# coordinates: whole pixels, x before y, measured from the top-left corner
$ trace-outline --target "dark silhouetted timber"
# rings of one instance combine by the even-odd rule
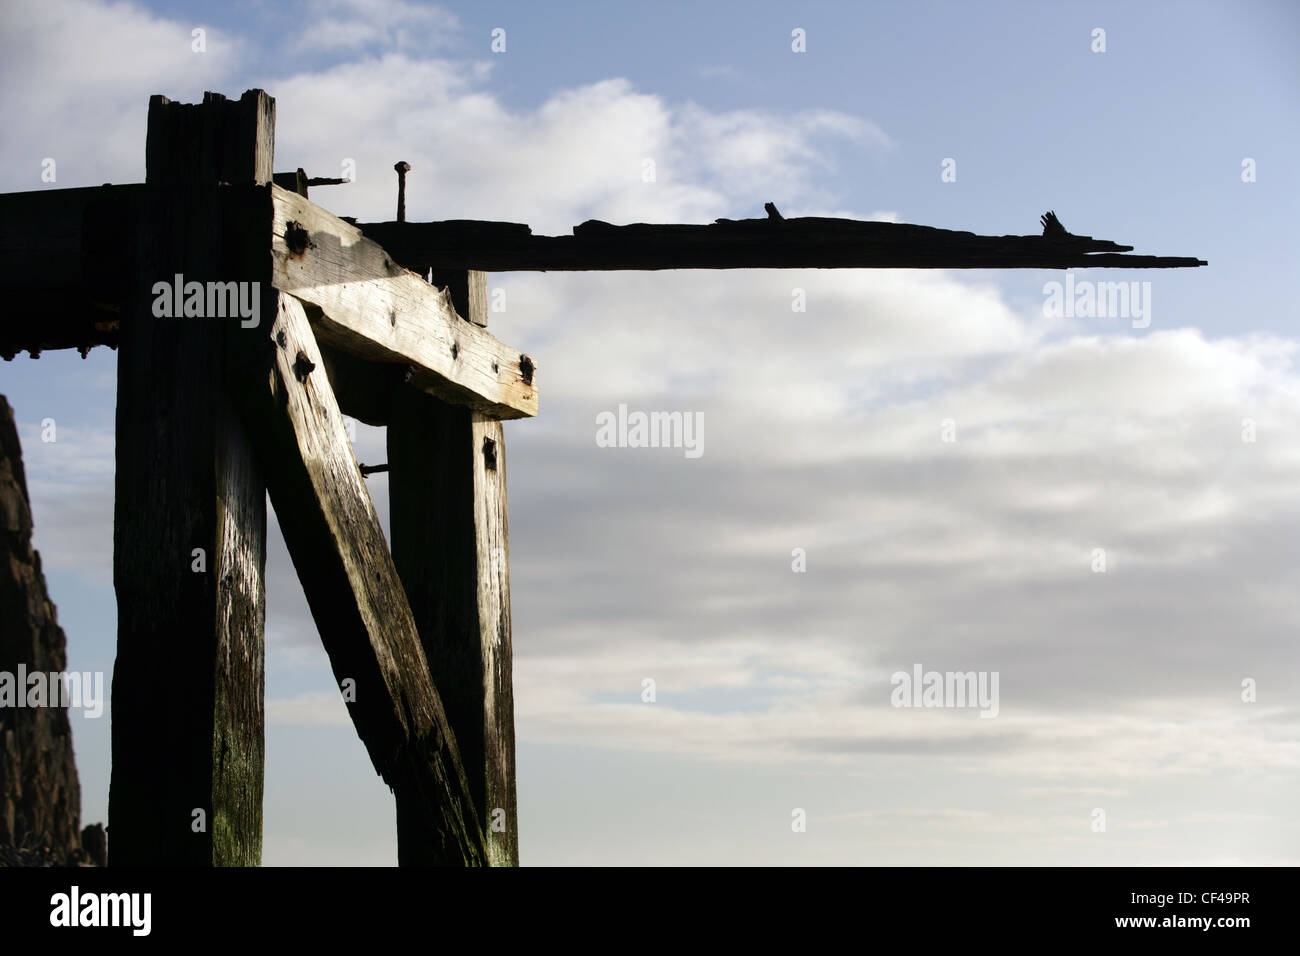
[[[783,218],[773,203],[766,203],[767,219],[718,220],[713,224],[634,224],[618,226],[593,219],[574,228],[572,236],[535,236],[526,224],[461,220],[417,223],[407,222],[359,223],[359,228],[404,266],[421,273],[432,267],[496,271],[554,271],[797,268],[1058,269],[1098,267],[1127,268],[1174,268],[1204,266],[1206,261],[1190,257],[1127,255],[1134,247],[1067,233],[1052,211],[1042,216],[1043,236],[989,236],[917,225],[823,217]]]

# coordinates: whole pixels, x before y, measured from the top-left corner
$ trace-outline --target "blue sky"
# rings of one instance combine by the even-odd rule
[[[410,160],[410,217],[511,219],[556,234],[582,221],[697,221],[758,216],[769,199],[787,215],[871,216],[992,234],[1032,234],[1048,208],[1072,231],[1134,245],[1136,253],[1199,256],[1209,268],[1076,274],[1076,279],[1151,281],[1152,323],[1044,316],[1044,272],[777,272],[490,276],[509,306],[490,320],[497,337],[538,357],[542,415],[507,426],[522,862],[529,863],[1295,863],[1300,840],[1289,809],[1297,794],[1295,600],[1299,395],[1295,296],[1300,8],[1292,4],[574,4],[564,13],[535,4],[156,4],[56,1],[3,12],[0,189],[9,191],[142,181],[146,100],[263,87],[277,98],[277,166],[329,177],[354,158],[357,181],[311,194],[336,214],[391,219],[394,160]],[[395,863],[391,800],[347,721],[282,544],[273,529],[268,567],[266,863]],[[114,353],[101,349],[0,365],[0,386],[19,416],[40,548],[76,669],[112,670],[111,540]],[[1000,717],[890,708],[889,675],[914,665],[1002,673]],[[706,454],[596,446],[594,416],[619,405],[703,413]],[[74,720],[86,820],[104,819],[108,784],[108,721]],[[382,432],[359,427],[358,458],[383,461]],[[1238,699],[1244,678],[1261,681],[1255,705]],[[1104,576],[1088,568],[1096,546],[1112,558]],[[793,807],[808,809],[808,832],[790,832]],[[58,160],[57,183],[40,182],[42,158]],[[1088,828],[1095,807],[1112,821],[1104,835]],[[793,548],[807,549],[808,572],[791,572]],[[207,29],[207,52],[191,52],[193,28]],[[58,422],[58,442],[39,439],[45,417]],[[654,705],[639,699],[644,677],[659,687]],[[792,29],[806,30],[807,52],[791,52]],[[940,422],[951,418],[959,439],[940,443]],[[805,290],[807,313],[791,312],[792,290]],[[1259,426],[1257,442],[1240,441],[1244,418]],[[957,182],[939,179],[947,157],[957,160]],[[1257,182],[1241,182],[1244,158],[1255,160]],[[496,27],[506,30],[506,52],[489,48]],[[386,516],[386,481],[369,484]]]

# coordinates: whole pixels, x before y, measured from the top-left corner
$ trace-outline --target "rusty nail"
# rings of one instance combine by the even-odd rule
[[[398,189],[397,222],[406,222],[405,205],[405,186],[406,174],[411,168],[410,164],[404,161],[400,161],[393,166],[398,176]]]

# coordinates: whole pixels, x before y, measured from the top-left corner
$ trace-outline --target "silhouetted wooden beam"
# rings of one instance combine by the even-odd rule
[[[358,288],[403,307],[390,309],[445,319],[448,311],[410,283],[428,271],[550,271],[781,268],[945,268],[954,269],[1181,268],[1208,265],[1201,259],[1127,254],[1133,247],[1084,236],[985,236],[924,226],[829,218],[719,220],[713,224],[636,224],[617,226],[593,220],[575,227],[571,236],[535,236],[526,224],[472,220],[352,224],[299,197],[299,208],[283,197],[316,182],[299,171],[278,175],[277,211],[311,222],[329,238],[290,258],[282,233],[277,248],[277,285],[313,306],[332,301],[319,335],[345,349],[375,337],[361,357],[381,362],[432,363],[433,372],[416,370],[417,383],[447,400],[474,405],[486,415],[504,418],[536,414],[536,393],[518,374],[519,353],[508,354],[503,376],[499,354],[486,359],[499,370],[485,377],[478,345],[492,353],[500,343],[470,341],[474,361],[456,370],[436,361],[449,341],[438,341],[432,351],[400,345],[401,331],[376,337],[377,328],[361,320],[369,307],[359,301]],[[20,351],[116,344],[130,245],[122,237],[142,203],[144,185],[0,194],[0,291],[14,305],[0,320],[0,358]],[[42,322],[30,321],[31,312],[45,312]],[[66,300],[49,306],[57,292]],[[406,269],[419,275],[400,279]],[[446,329],[431,338],[446,340]]]
[[[309,198],[309,187],[346,184],[351,181],[343,178],[319,177],[310,177],[300,166],[294,172],[283,172],[274,174],[273,181],[278,186],[297,193],[305,198]]]
[[[126,301],[135,231],[147,186],[138,184],[0,194],[0,290],[6,306],[0,317],[0,357],[9,359],[22,350],[36,354],[47,349],[76,348],[86,351],[97,344],[117,345],[121,312]]]
[[[122,271],[128,260],[132,217],[147,189],[143,184],[32,191],[0,194],[0,288],[65,289],[92,283],[107,283],[115,289],[125,284]]]
[[[943,268],[947,269],[1018,268],[1174,268],[1207,265],[1196,258],[1122,255],[1133,247],[1082,236],[1054,239],[1037,236],[987,236],[917,225],[811,217],[791,219],[720,220],[711,225],[677,224],[635,224],[619,226],[592,220],[574,228],[572,236],[534,236],[525,224],[456,220],[422,223],[360,223],[358,228],[410,269],[474,269],[486,271],[566,271],[770,268]]]
[[[309,178],[300,166],[295,172],[283,172],[274,174],[273,181],[275,185],[298,194],[308,199]]]
[[[101,302],[78,290],[54,294],[35,291],[23,291],[6,296],[4,314],[0,316],[0,359],[10,360],[24,351],[37,359],[43,351],[77,348],[84,356],[96,345],[116,347],[120,339],[121,304]]]

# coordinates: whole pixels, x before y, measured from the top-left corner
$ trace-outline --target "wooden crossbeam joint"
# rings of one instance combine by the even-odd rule
[[[383,247],[362,235],[359,229],[296,194],[272,185],[273,226],[271,230],[272,284],[304,302],[317,335],[327,347],[369,363],[407,366],[407,382],[449,403],[468,407],[496,419],[532,417],[538,410],[535,360],[497,340],[477,323],[462,321],[450,292],[437,288],[395,262]],[[481,278],[471,295],[486,300],[485,278]],[[468,314],[480,314],[486,310],[468,309]]]

